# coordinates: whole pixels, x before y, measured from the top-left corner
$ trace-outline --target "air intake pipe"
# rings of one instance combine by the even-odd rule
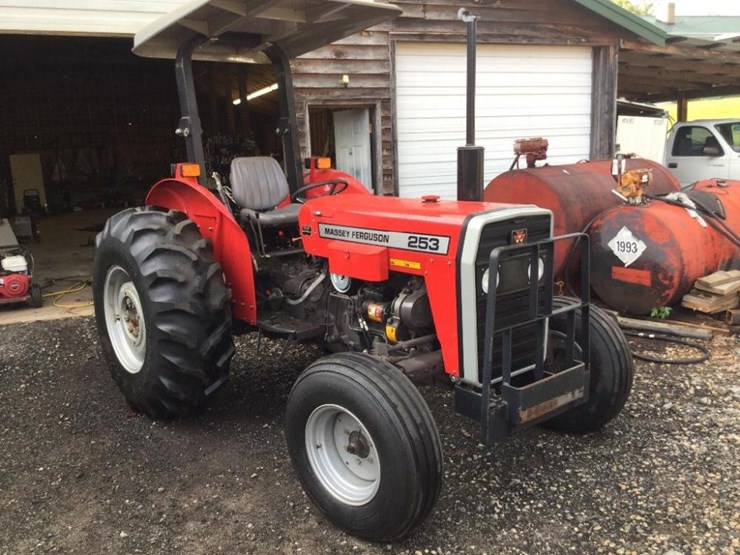
[[[470,13],[467,9],[461,7],[458,13],[458,18],[467,24],[467,79],[466,102],[466,145],[457,149],[457,199],[467,201],[483,201],[483,193],[484,148],[475,145],[475,100],[476,78],[476,36],[478,16]]]

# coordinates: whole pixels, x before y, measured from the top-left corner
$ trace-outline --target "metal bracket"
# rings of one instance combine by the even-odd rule
[[[175,131],[175,135],[179,137],[188,138],[191,134],[192,127],[191,125],[191,121],[190,117],[182,117],[179,122],[178,128]]]
[[[460,20],[466,23],[470,23],[478,20],[479,16],[471,13],[470,11],[465,8],[459,8],[457,15]]]

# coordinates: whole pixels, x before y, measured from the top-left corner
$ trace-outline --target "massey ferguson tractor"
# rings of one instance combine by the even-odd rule
[[[536,424],[575,434],[600,430],[620,412],[630,392],[633,365],[625,339],[611,318],[589,303],[587,238],[579,234],[552,238],[552,213],[532,205],[504,205],[471,200],[443,201],[437,197],[397,198],[374,196],[350,176],[313,162],[305,177],[300,163],[289,60],[398,15],[397,6],[363,0],[195,0],[156,21],[135,36],[135,54],[174,59],[182,116],[176,133],[185,140],[188,161],[174,165],[172,176],[153,185],[143,206],[115,214],[98,236],[93,278],[96,320],[111,373],[131,408],[157,419],[177,417],[206,402],[226,381],[234,349],[232,334],[244,329],[294,343],[316,342],[328,353],[298,376],[287,401],[285,428],[288,449],[297,475],[310,499],[331,522],[362,539],[389,541],[406,535],[430,513],[441,489],[443,456],[437,426],[414,382],[444,380],[454,397],[456,411],[481,423],[481,441],[489,445]],[[193,59],[274,64],[281,113],[277,129],[283,141],[283,166],[270,157],[236,157],[227,180],[216,175],[208,188],[191,63]],[[579,244],[583,259],[580,298],[553,295],[553,246],[560,240]],[[459,151],[459,197],[481,198],[481,152],[470,142]]]

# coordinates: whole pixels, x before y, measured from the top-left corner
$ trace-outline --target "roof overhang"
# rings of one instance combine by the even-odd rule
[[[666,40],[666,33],[660,28],[648,21],[630,12],[619,6],[610,0],[572,0],[580,5],[605,18],[615,24],[629,31],[641,39],[660,46],[664,45]]]
[[[668,36],[665,46],[658,46],[632,40],[623,40],[620,45],[618,90],[620,95],[632,100],[651,102],[686,100],[740,94],[740,16],[676,16],[670,23],[661,21],[652,16],[645,16],[647,21],[662,29]]]
[[[278,44],[290,59],[388,20],[400,14],[403,10],[393,5],[376,3],[371,0],[193,0],[153,21],[135,34],[133,53],[146,57],[174,59],[180,46],[198,34],[207,40],[192,54],[195,60],[259,63],[268,63],[264,50],[272,44]]]

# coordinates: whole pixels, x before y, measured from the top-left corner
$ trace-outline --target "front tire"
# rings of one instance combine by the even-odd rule
[[[590,347],[591,359],[589,381],[589,397],[587,401],[545,422],[543,426],[556,430],[570,433],[583,434],[596,431],[604,427],[620,413],[630,394],[633,378],[633,362],[628,342],[614,319],[598,307],[590,305]],[[557,364],[558,354],[558,343],[566,336],[567,324],[565,315],[549,319],[550,337],[550,357]],[[576,343],[576,353],[580,355],[580,345],[582,343],[581,313],[579,309],[576,313],[575,339]],[[560,297],[553,297],[553,309],[563,308],[576,300]]]
[[[103,351],[113,377],[131,407],[153,418],[168,418],[185,414],[199,405],[225,381],[233,351],[229,294],[225,286],[219,264],[214,260],[211,243],[202,238],[196,225],[182,213],[173,211],[165,212],[149,208],[135,208],[118,213],[108,220],[103,231],[98,235],[93,274],[93,291],[96,319]]]
[[[442,451],[438,432],[432,416],[420,393],[398,369],[374,357],[355,353],[342,353],[326,357],[313,364],[299,377],[290,394],[286,414],[286,437],[291,459],[306,493],[327,518],[351,534],[367,540],[390,541],[405,536],[429,514],[437,499],[442,481]]]

